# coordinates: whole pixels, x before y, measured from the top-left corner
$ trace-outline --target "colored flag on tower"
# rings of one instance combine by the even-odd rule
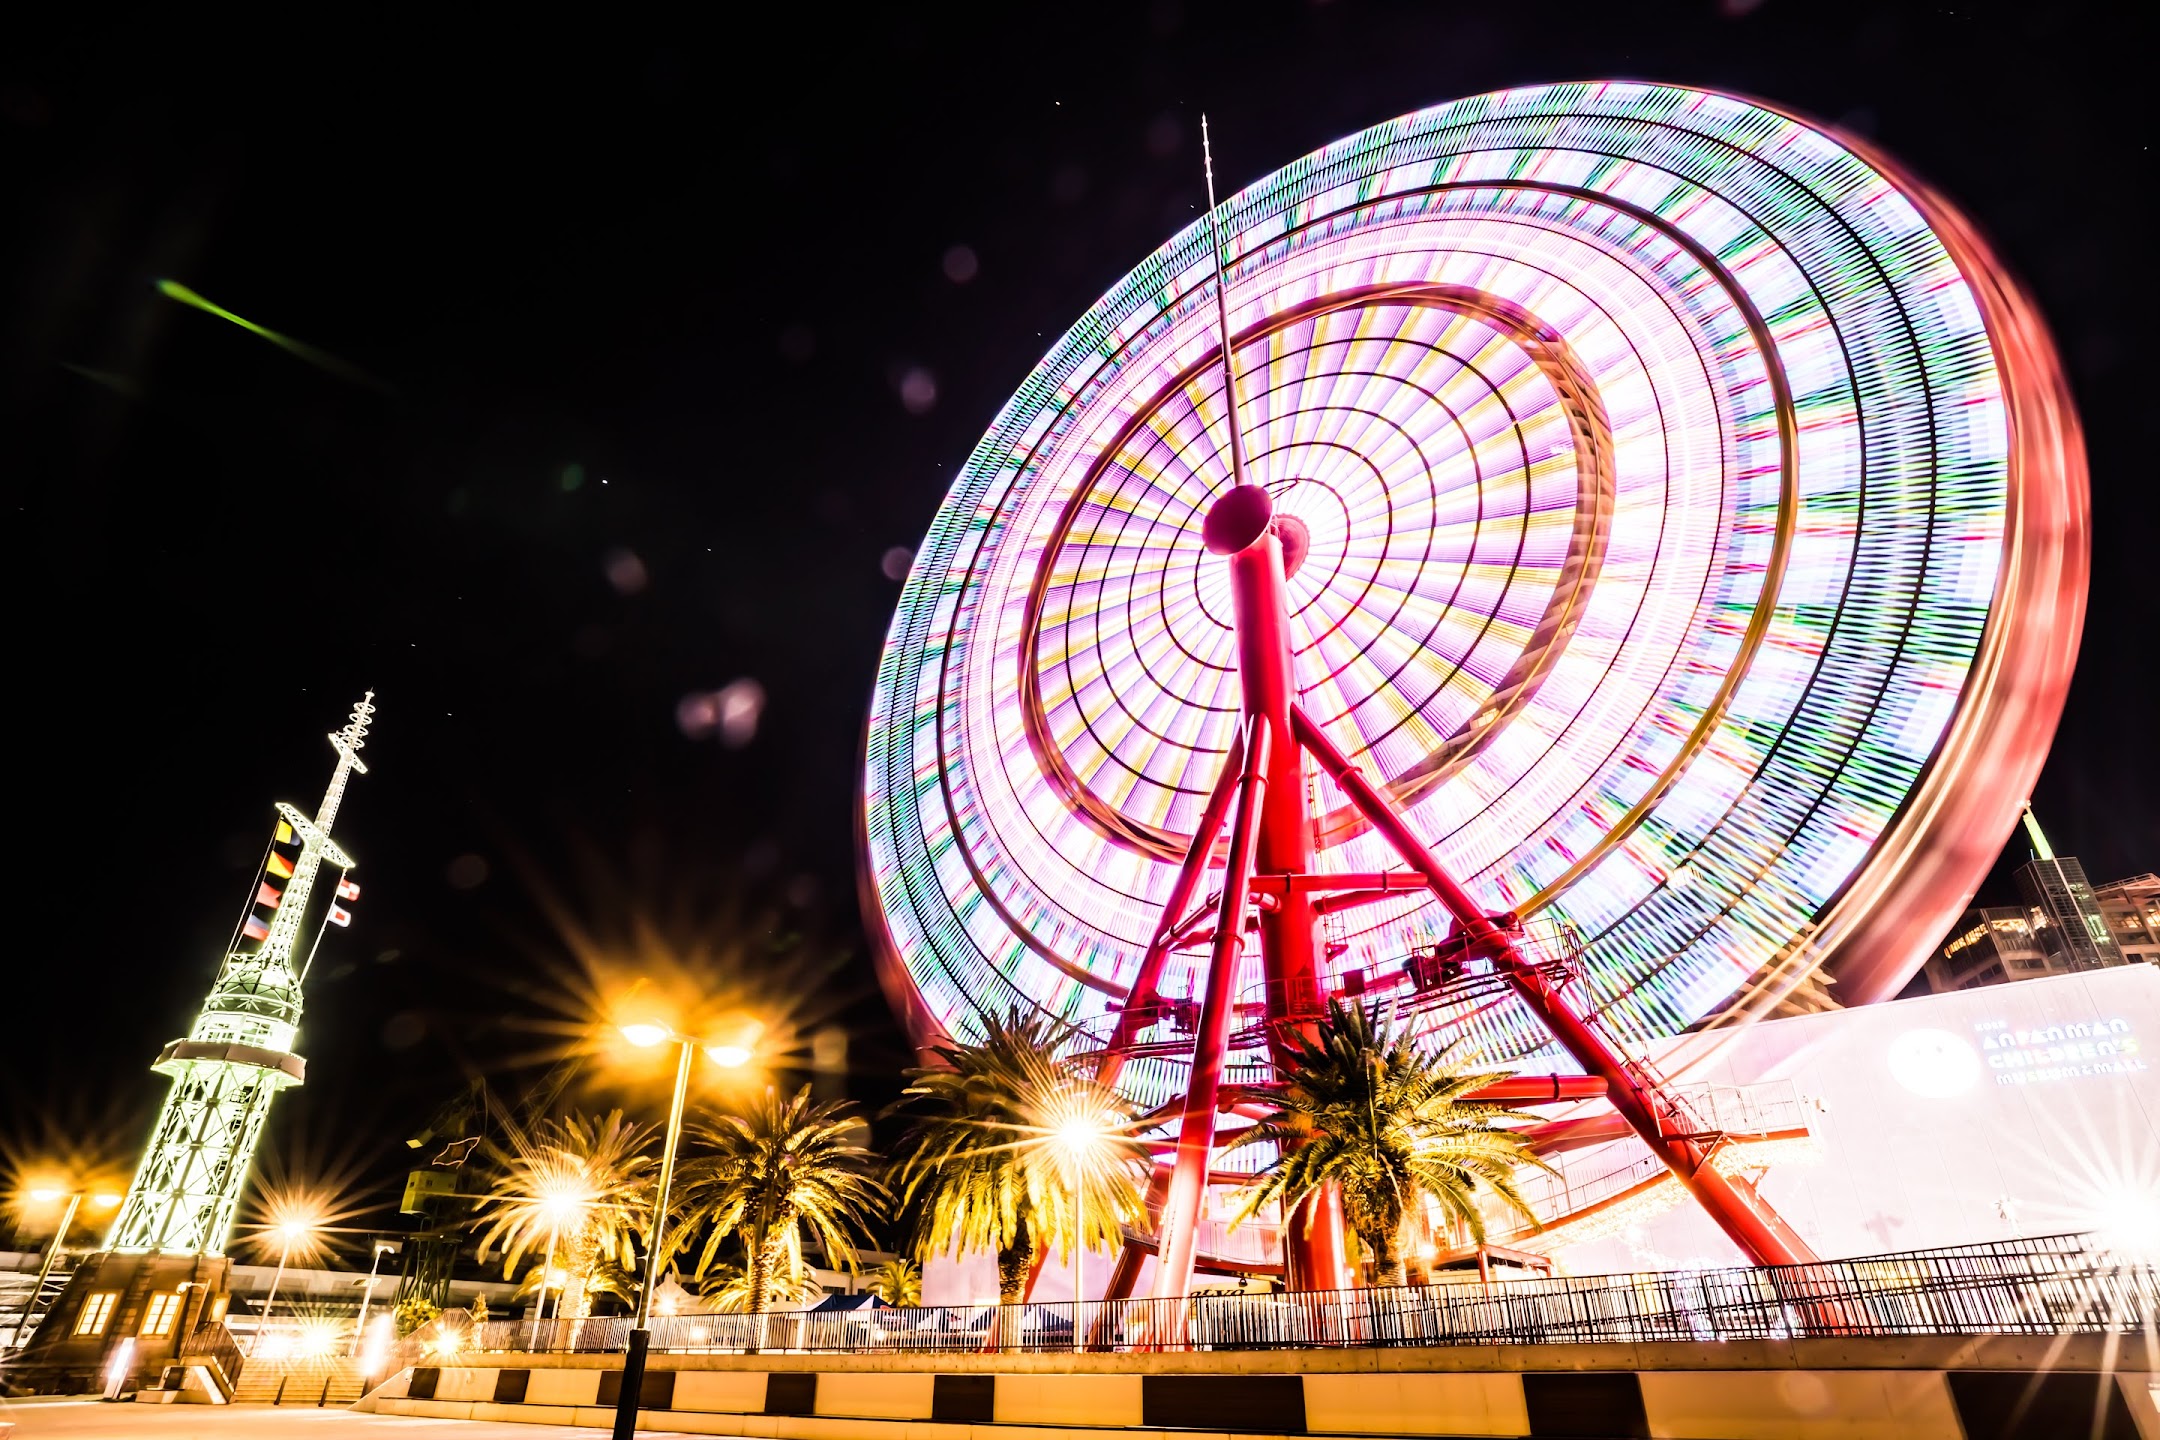
[[[360,894],[360,887],[348,878],[341,878],[336,887],[336,897],[342,900],[349,901],[357,900]]]
[[[267,871],[270,875],[281,878],[290,878],[294,872],[293,862],[273,851],[266,864]]]
[[[265,881],[259,887],[254,903],[262,905],[274,910],[280,905],[282,898],[281,890]]]
[[[351,912],[337,905],[333,904],[330,908],[328,918],[329,923],[344,927],[349,926],[352,918]]]
[[[280,845],[290,845],[295,843],[295,832],[289,823],[282,820],[276,826],[276,843]]]
[[[243,926],[243,933],[247,938],[260,941],[267,938],[270,927],[265,921],[251,911]]]

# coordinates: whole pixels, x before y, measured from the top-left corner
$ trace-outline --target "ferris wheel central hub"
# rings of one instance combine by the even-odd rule
[[[1266,489],[1252,484],[1238,484],[1223,493],[1209,508],[1203,523],[1202,538],[1208,550],[1216,555],[1230,555],[1248,548],[1266,532],[1274,515],[1274,501]]]

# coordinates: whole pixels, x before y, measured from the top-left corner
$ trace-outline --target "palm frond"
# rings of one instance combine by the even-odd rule
[[[1311,1034],[1294,1035],[1280,1095],[1272,1111],[1235,1143],[1274,1143],[1279,1153],[1246,1190],[1241,1220],[1272,1203],[1288,1211],[1324,1185],[1339,1187],[1346,1221],[1384,1267],[1394,1258],[1404,1225],[1429,1196],[1441,1212],[1484,1240],[1484,1196],[1537,1224],[1513,1177],[1521,1165],[1547,1169],[1501,1121],[1532,1118],[1514,1110],[1464,1099],[1493,1076],[1447,1065],[1452,1043],[1430,1053],[1420,1048],[1409,1028],[1384,1018],[1377,1007],[1347,1005],[1337,999]]]
[[[676,1227],[667,1252],[686,1250],[701,1230],[707,1237],[694,1271],[701,1276],[710,1270],[722,1245],[732,1238],[742,1243],[749,1272],[766,1276],[768,1303],[780,1278],[801,1274],[804,1234],[816,1237],[832,1260],[850,1267],[856,1262],[852,1234],[884,1212],[891,1195],[869,1169],[871,1156],[859,1141],[867,1133],[860,1118],[845,1104],[813,1101],[807,1085],[785,1099],[771,1087],[741,1115],[722,1114],[703,1119],[689,1130],[688,1147],[700,1152],[680,1167]],[[748,1309],[767,1309],[753,1294]]]

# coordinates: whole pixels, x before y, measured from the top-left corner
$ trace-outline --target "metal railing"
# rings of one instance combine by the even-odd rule
[[[1798,1266],[1665,1272],[1278,1294],[1200,1294],[1181,1300],[1094,1301],[1079,1306],[1077,1344],[1074,1305],[959,1306],[657,1317],[649,1348],[656,1352],[977,1353],[988,1351],[1135,1351],[1773,1339],[1836,1336],[2122,1333],[2160,1323],[2160,1267],[2089,1248],[2077,1235],[1916,1251]],[[627,1343],[627,1318],[489,1322],[402,1345],[394,1364],[473,1364],[482,1353],[620,1352]]]
[[[237,1386],[245,1363],[245,1359],[235,1338],[221,1321],[203,1323],[181,1341],[178,1354],[183,1358],[206,1358],[214,1361],[219,1367],[228,1385]]]

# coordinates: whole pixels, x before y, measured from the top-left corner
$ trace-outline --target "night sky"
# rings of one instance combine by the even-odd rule
[[[17,1154],[63,1139],[131,1158],[165,1087],[146,1067],[201,1003],[281,798],[313,808],[333,759],[323,739],[367,686],[381,708],[338,833],[360,862],[357,923],[325,941],[302,1036],[310,1083],[278,1101],[269,1141],[291,1174],[339,1172],[392,1207],[409,1136],[476,1073],[511,1095],[580,1017],[569,923],[631,970],[656,946],[720,948],[728,975],[813,976],[810,1020],[848,1028],[856,1097],[881,1104],[907,1060],[865,960],[851,850],[857,757],[878,648],[898,592],[887,553],[918,541],[959,461],[1057,333],[1201,206],[1198,115],[1208,110],[1228,190],[1356,129],[1447,98],[1533,81],[1628,75],[1740,90],[1871,136],[1969,209],[2040,296],[2078,390],[2094,473],[2094,577],[2080,673],[2035,801],[2056,842],[2100,879],[2160,867],[2154,766],[2151,403],[2131,392],[2150,309],[2140,187],[2150,186],[2150,94],[2126,73],[2141,49],[2126,8],[1764,5],[1330,5],[1037,7],[870,13],[800,5],[611,29],[605,8],[483,23],[428,12],[273,18],[266,29],[51,9],[0,54],[0,160],[6,175],[4,449],[17,535],[9,578],[17,660],[6,724],[15,919],[0,1067],[0,1135]],[[748,744],[685,734],[680,702],[748,679],[766,699]],[[317,363],[158,294],[162,277],[336,358]],[[588,1103],[665,1104],[659,1078],[579,1086]],[[2007,897],[2016,844],[1983,893]]]

